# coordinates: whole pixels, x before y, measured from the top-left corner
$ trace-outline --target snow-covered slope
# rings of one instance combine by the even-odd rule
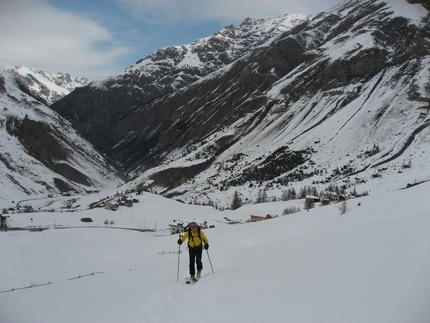
[[[0,199],[1,207],[12,207],[12,201],[18,202],[23,199],[66,193],[91,191],[103,187],[115,187],[123,182],[113,168],[109,166],[104,157],[95,151],[92,146],[79,135],[66,120],[33,97],[22,91],[22,84],[10,74],[5,72],[0,72]]]
[[[55,73],[39,70],[37,70],[23,66],[12,68],[1,68],[2,70],[10,73],[16,77],[36,95],[45,100],[45,103],[49,105],[67,95],[76,88],[88,85],[88,84],[94,80],[82,77],[72,77],[67,73],[63,73],[59,72]]]
[[[430,182],[404,190],[397,190],[397,185],[388,186],[384,192],[348,201],[348,212],[340,216],[337,204],[283,216],[281,211],[288,206],[303,206],[303,201],[268,203],[243,207],[235,211],[220,212],[212,208],[187,205],[146,193],[138,197],[141,201],[130,208],[122,207],[116,212],[98,209],[75,213],[37,213],[31,214],[10,215],[9,224],[36,228],[50,226],[49,230],[40,232],[16,231],[0,232],[0,317],[2,322],[12,323],[43,322],[122,323],[204,321],[209,323],[292,322],[422,323],[430,321],[430,249],[430,201],[427,196]],[[203,279],[194,285],[187,285],[183,282],[188,275],[188,252],[183,245],[178,256],[177,235],[169,235],[167,226],[173,219],[205,221],[216,228],[204,230],[210,242],[209,254],[203,253]],[[250,214],[280,214],[277,218],[256,223],[228,225],[225,218],[248,221]],[[157,232],[145,233],[129,230],[109,229],[115,227],[154,228],[156,223]],[[94,220],[88,225],[79,220],[85,216]],[[88,197],[83,197],[83,206],[88,203]],[[104,225],[106,219],[116,223]],[[84,225],[90,228],[75,228]],[[214,271],[213,275],[208,254]]]

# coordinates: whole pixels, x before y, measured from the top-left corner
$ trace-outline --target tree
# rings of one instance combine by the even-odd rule
[[[357,196],[358,195],[355,184],[354,187],[350,194],[353,196]]]
[[[307,187],[305,186],[306,187],[302,187],[300,190],[299,195],[299,199],[302,199],[306,197],[307,191]]]
[[[234,194],[231,206],[231,209],[234,210],[240,208],[242,205],[242,201],[240,197],[239,196],[237,191],[235,191]]]
[[[316,197],[320,196],[319,195],[316,187],[314,185],[311,190],[311,194]]]
[[[347,201],[345,200],[340,203],[338,208],[341,215],[345,214],[347,211]]]
[[[305,198],[305,201],[304,206],[305,210],[309,211],[309,209],[311,209],[315,207],[313,198]]]
[[[138,195],[140,195],[144,190],[144,185],[142,181],[141,183],[137,184],[136,188],[137,194]]]
[[[290,191],[290,199],[296,199],[296,195],[297,195],[295,190],[293,187]]]
[[[290,191],[288,188],[286,191],[285,189],[282,193],[281,199],[282,201],[286,201],[290,199]]]
[[[256,200],[255,204],[262,203],[268,202],[267,201],[267,195],[266,190],[260,189]]]

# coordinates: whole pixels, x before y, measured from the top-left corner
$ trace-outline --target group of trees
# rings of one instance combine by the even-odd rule
[[[266,189],[260,189],[255,200],[252,202],[255,204],[269,202],[294,200],[295,199],[305,199],[308,195],[316,198],[320,198],[324,192],[331,192],[335,195],[339,196],[343,196],[347,195],[346,188],[345,186],[341,186],[330,184],[323,191],[319,192],[315,186],[305,186],[300,189],[298,193],[296,191],[293,187],[283,190],[280,198],[273,196],[269,197]],[[243,202],[237,191],[235,191],[233,195],[231,206],[230,208],[234,210],[242,206]],[[349,193],[349,195],[354,196],[360,196],[357,192],[355,186]],[[313,208],[313,205],[305,205],[305,209]],[[368,192],[364,192],[360,195],[368,195]]]

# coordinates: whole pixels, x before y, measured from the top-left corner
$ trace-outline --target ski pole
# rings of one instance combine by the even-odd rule
[[[178,252],[178,260],[177,275],[177,283],[179,279],[179,273],[180,255],[181,251],[180,250],[180,245],[179,243]],[[180,234],[179,235],[179,239],[181,239],[182,238]]]
[[[212,271],[213,275],[214,273],[214,272],[210,257],[207,248],[206,250],[209,261]]]

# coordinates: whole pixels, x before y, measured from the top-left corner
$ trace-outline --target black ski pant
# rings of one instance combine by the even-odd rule
[[[193,248],[189,247],[189,271],[190,275],[195,275],[195,263],[197,266],[197,271],[201,271],[203,269],[202,258],[202,247],[200,244],[200,246]]]

